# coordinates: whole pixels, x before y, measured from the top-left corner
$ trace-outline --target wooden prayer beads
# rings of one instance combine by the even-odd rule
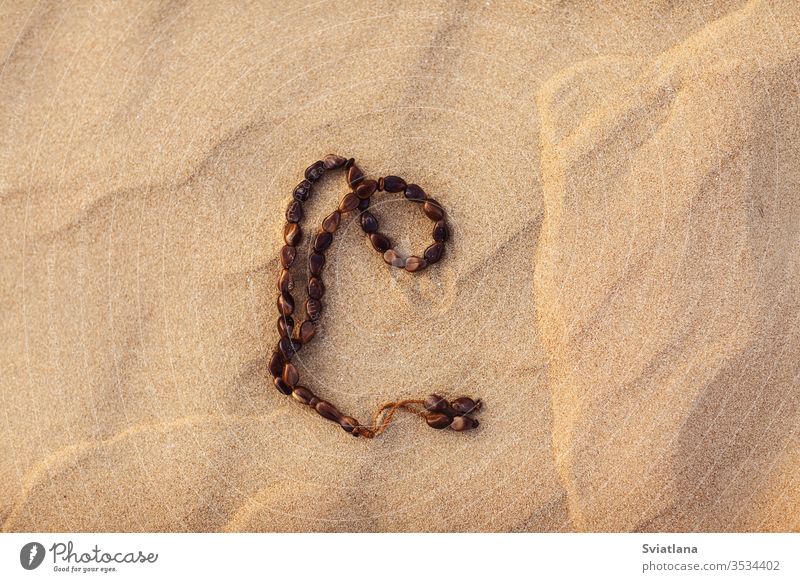
[[[430,394],[424,401],[425,409],[429,411],[426,419],[429,426],[438,429],[449,427],[457,431],[462,431],[476,428],[480,423],[469,415],[480,410],[482,404],[480,400],[475,401],[467,397],[461,397],[449,402],[437,394]]]
[[[299,369],[291,361],[296,353],[315,336],[318,322],[322,315],[325,289],[321,276],[326,262],[325,253],[331,246],[343,215],[359,210],[359,222],[371,245],[388,265],[413,273],[421,271],[442,259],[449,233],[443,208],[418,185],[408,183],[401,177],[390,175],[375,180],[366,178],[353,159],[330,154],[306,168],[303,180],[292,190],[292,199],[285,212],[284,245],[280,252],[281,271],[278,280],[279,294],[276,301],[279,316],[277,324],[279,340],[267,366],[277,390],[312,408],[322,417],[338,424],[346,431],[356,436],[372,438],[387,429],[397,409],[405,409],[425,419],[428,425],[436,429],[450,428],[456,431],[471,430],[480,424],[471,415],[480,409],[481,403],[466,397],[457,398],[450,402],[434,393],[423,400],[404,400],[382,404],[375,414],[371,425],[364,425],[339,411],[332,403],[319,398],[308,388],[300,385]],[[378,219],[368,209],[372,195],[382,191],[402,194],[405,198],[420,205],[424,214],[433,222],[433,243],[426,248],[422,256],[403,257],[392,246],[391,240],[380,232]],[[303,205],[312,195],[314,186],[327,171],[343,168],[350,189],[341,199],[337,208],[322,221],[321,228],[312,235],[308,266],[307,299],[304,309],[306,316],[302,321],[292,293],[296,283],[289,269],[295,264],[298,246],[302,238],[300,223],[304,219]]]

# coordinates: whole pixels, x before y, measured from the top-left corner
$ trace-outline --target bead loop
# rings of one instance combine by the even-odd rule
[[[386,264],[414,274],[441,260],[449,233],[444,208],[417,184],[408,183],[401,177],[392,175],[371,179],[367,178],[352,158],[330,154],[306,167],[303,180],[292,190],[292,199],[285,210],[286,223],[283,236],[285,243],[280,252],[281,271],[278,280],[279,294],[277,298],[279,341],[268,363],[268,369],[278,391],[293,398],[354,436],[373,438],[387,429],[398,409],[410,412],[424,419],[428,426],[438,430],[447,428],[459,432],[475,429],[480,425],[473,415],[481,409],[481,401],[462,396],[450,401],[434,393],[422,400],[405,400],[383,403],[373,416],[371,426],[361,425],[356,419],[341,412],[331,403],[318,397],[308,388],[300,385],[300,372],[292,360],[294,355],[317,334],[318,322],[322,315],[325,290],[322,275],[326,261],[325,253],[333,244],[342,216],[358,210],[360,226],[374,250],[379,253]],[[311,197],[314,186],[327,172],[343,168],[349,190],[342,197],[337,208],[323,220],[320,228],[313,233],[308,263],[309,278],[306,287],[308,295],[305,306],[306,319],[294,321],[299,315],[292,293],[296,283],[289,270],[297,260],[297,247],[304,234],[299,224],[304,218],[303,204]],[[372,196],[379,192],[402,193],[404,198],[419,205],[424,213],[434,224],[432,233],[433,243],[426,247],[422,256],[403,257],[393,248],[390,238],[379,231],[379,220],[368,210]]]

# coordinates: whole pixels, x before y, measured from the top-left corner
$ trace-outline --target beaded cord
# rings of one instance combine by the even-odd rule
[[[398,410],[405,410],[423,418],[429,426],[435,429],[449,428],[459,432],[476,428],[479,423],[472,415],[481,408],[481,401],[463,397],[449,401],[434,393],[423,399],[411,399],[383,403],[374,414],[370,425],[362,425],[355,419],[342,413],[331,403],[318,397],[308,388],[300,385],[299,371],[292,361],[294,355],[314,338],[323,309],[322,301],[325,291],[322,274],[326,261],[325,251],[331,246],[343,214],[360,211],[360,225],[371,245],[383,258],[388,265],[414,273],[421,271],[442,259],[449,233],[444,210],[437,201],[429,197],[419,185],[407,183],[399,176],[386,176],[375,180],[366,178],[353,159],[331,154],[314,163],[305,170],[304,178],[293,190],[292,199],[286,210],[286,225],[284,229],[284,245],[280,252],[281,272],[278,278],[279,294],[277,300],[279,341],[270,359],[268,368],[278,391],[312,408],[322,417],[338,424],[351,435],[373,438],[387,429]],[[303,204],[309,199],[314,185],[327,171],[344,169],[349,190],[341,199],[338,208],[326,217],[312,239],[308,263],[307,300],[305,304],[305,319],[297,325],[293,317],[296,313],[293,295],[294,281],[290,270],[297,257],[297,247],[303,236],[300,224],[304,217]],[[368,209],[372,195],[382,192],[402,193],[407,200],[420,204],[425,215],[433,221],[433,243],[426,248],[422,256],[403,257],[393,248],[390,239],[379,231],[378,220]]]

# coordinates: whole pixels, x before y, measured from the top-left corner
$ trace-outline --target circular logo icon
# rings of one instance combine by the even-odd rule
[[[23,568],[27,570],[32,570],[38,567],[43,561],[46,553],[43,545],[37,542],[29,542],[23,546],[20,552],[20,562]]]

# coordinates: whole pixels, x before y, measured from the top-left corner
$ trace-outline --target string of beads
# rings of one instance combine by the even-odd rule
[[[306,168],[303,180],[294,188],[291,201],[286,210],[286,224],[284,230],[284,245],[280,252],[281,272],[278,278],[279,294],[277,300],[279,341],[270,359],[268,368],[278,391],[313,409],[322,417],[338,424],[351,435],[372,438],[385,431],[398,410],[406,410],[423,418],[430,427],[437,429],[450,428],[458,432],[473,429],[480,424],[472,415],[481,408],[481,401],[462,396],[450,401],[434,393],[423,399],[410,399],[384,403],[376,410],[370,425],[363,425],[354,418],[341,413],[333,404],[316,396],[309,388],[300,385],[299,371],[292,361],[297,352],[314,338],[323,310],[324,285],[322,275],[326,261],[325,253],[331,245],[343,215],[359,211],[361,228],[367,236],[371,245],[388,265],[416,274],[442,259],[449,233],[444,210],[437,201],[427,196],[423,189],[396,176],[386,176],[375,180],[366,178],[353,159],[330,154]],[[308,264],[307,298],[305,305],[305,319],[297,325],[295,321],[295,301],[292,294],[295,284],[290,269],[297,259],[297,247],[303,237],[300,224],[304,217],[303,205],[311,196],[314,185],[327,171],[344,169],[349,190],[341,199],[338,208],[326,217],[312,238]],[[407,200],[420,204],[425,215],[433,221],[433,243],[426,248],[422,256],[404,257],[393,248],[390,239],[380,232],[377,218],[368,210],[371,198],[377,192],[402,193]]]

